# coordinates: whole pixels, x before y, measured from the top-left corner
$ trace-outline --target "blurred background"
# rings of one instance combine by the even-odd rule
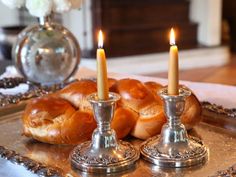
[[[81,9],[72,11],[61,16],[57,14],[54,21],[61,23],[71,30],[78,40],[82,51],[82,60],[81,65],[95,70],[96,62],[95,57],[97,46],[97,32],[100,28],[104,31],[105,37],[105,47],[108,58],[109,71],[127,73],[155,76],[161,76],[165,77],[168,65],[169,35],[169,31],[171,27],[175,28],[177,35],[177,44],[180,50],[180,66],[181,70],[191,70],[193,73],[195,68],[205,68],[219,67],[227,65],[234,66],[234,55],[232,55],[236,50],[236,0],[85,0]],[[29,15],[25,9],[15,10],[9,9],[0,2],[0,13],[1,17],[0,24],[0,59],[11,61],[11,47],[15,40],[18,33],[26,26],[33,23],[37,23],[37,19]],[[5,67],[5,62],[1,67]]]

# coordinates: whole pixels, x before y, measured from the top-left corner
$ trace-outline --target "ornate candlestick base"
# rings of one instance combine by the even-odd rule
[[[203,144],[201,140],[197,138],[188,136],[186,130],[184,126],[180,121],[180,117],[185,107],[185,101],[186,97],[190,96],[191,92],[185,89],[181,88],[179,95],[173,96],[167,94],[167,89],[163,89],[160,94],[164,102],[164,107],[165,113],[169,121],[163,126],[161,134],[155,137],[149,139],[141,145],[141,153],[144,159],[150,162],[160,166],[167,167],[186,167],[203,163],[207,160],[208,156],[208,150]]]
[[[80,170],[88,172],[104,173],[108,173],[115,172],[128,169],[139,159],[139,154],[137,150],[130,144],[122,141],[118,141],[116,135],[115,131],[111,129],[110,124],[113,117],[116,103],[119,100],[120,96],[114,93],[109,93],[109,100],[103,101],[99,101],[97,98],[97,94],[91,94],[88,98],[93,107],[94,115],[97,122],[97,128],[93,134],[92,140],[81,144],[76,147],[71,154],[71,160],[72,166]]]

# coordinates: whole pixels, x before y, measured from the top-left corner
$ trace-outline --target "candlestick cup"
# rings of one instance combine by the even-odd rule
[[[180,121],[180,117],[184,111],[185,105],[185,99],[192,94],[190,91],[184,88],[179,88],[179,95],[168,95],[168,91],[165,87],[160,93],[160,95],[164,103],[164,109],[167,119],[167,123],[163,127],[160,135],[154,137],[149,139],[141,145],[141,153],[143,158],[148,161],[157,165],[164,167],[186,167],[204,163],[208,158],[208,150],[200,139],[188,135],[186,130],[184,126]]]
[[[86,172],[107,173],[115,172],[128,169],[128,168],[132,167],[139,158],[139,153],[131,144],[117,139],[115,131],[111,129],[110,125],[114,114],[116,103],[120,98],[120,96],[114,93],[109,93],[109,99],[104,101],[98,100],[96,92],[88,96],[88,99],[91,104],[93,108],[95,118],[97,122],[97,129],[93,132],[92,140],[81,144],[76,147],[72,152],[70,156],[72,165],[75,168]]]

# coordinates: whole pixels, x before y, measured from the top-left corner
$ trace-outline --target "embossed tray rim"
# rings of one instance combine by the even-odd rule
[[[21,112],[14,112],[16,113],[6,115],[1,117],[0,120],[0,124],[2,124],[13,121],[17,121],[19,118],[20,114],[22,114],[22,110]],[[213,125],[206,124],[201,122],[200,127],[209,127],[211,129],[212,126],[212,129],[217,129],[217,131],[222,133],[223,135],[226,131],[227,135],[228,133],[226,129],[222,129]],[[224,168],[226,170],[222,172],[216,172],[217,170],[216,168],[215,171],[217,174],[225,172],[229,173],[233,171],[231,170],[229,170],[233,167],[229,167],[228,169]],[[58,171],[58,169],[57,168],[53,168],[49,166],[46,167],[50,168],[53,171],[57,170],[57,172],[60,172],[62,169]],[[152,168],[156,169],[155,165],[154,167],[150,164],[149,163],[150,168]],[[143,164],[144,162],[145,161],[141,160],[138,162],[140,163]],[[9,157],[9,161],[11,159],[14,159],[14,157]],[[7,152],[7,157],[2,157],[6,159],[8,158],[8,154]],[[236,139],[236,135],[234,133],[234,139]],[[83,176],[83,175],[79,173],[78,176]],[[188,171],[188,170],[189,169],[185,169],[185,172]],[[140,164],[139,163],[139,168],[138,166],[137,169],[140,168]],[[37,172],[37,170],[33,171],[31,172]],[[59,176],[64,176],[61,174],[59,174]],[[37,161],[32,162],[35,163],[37,163]],[[29,159],[26,159],[26,163],[27,161]],[[90,174],[89,176],[94,176]],[[198,168],[198,167],[194,167],[193,170],[194,168]],[[190,171],[192,170],[192,168],[189,170]],[[118,177],[120,175],[116,176]],[[132,139],[131,141],[133,141]],[[0,154],[1,156],[1,152]],[[231,165],[233,165],[232,163]],[[236,143],[236,140],[235,141]]]

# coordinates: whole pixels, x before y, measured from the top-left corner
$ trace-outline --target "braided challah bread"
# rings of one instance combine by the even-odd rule
[[[97,91],[96,82],[92,80],[81,80],[70,84],[63,89],[54,94],[35,99],[29,102],[22,117],[24,130],[24,135],[31,137],[39,141],[54,144],[76,144],[90,139],[93,131],[96,127],[96,123],[93,117],[92,107],[86,98],[88,95]],[[118,101],[116,110],[111,125],[116,132],[118,138],[123,138],[130,134],[136,138],[145,139],[160,133],[162,127],[166,120],[163,109],[163,104],[160,97],[157,93],[163,86],[154,82],[149,82],[143,83],[137,80],[131,79],[125,79],[119,80],[109,79],[109,91],[121,94],[121,99]],[[187,129],[191,129],[195,125],[201,120],[201,107],[199,101],[193,93],[186,101],[185,110],[181,119]]]

